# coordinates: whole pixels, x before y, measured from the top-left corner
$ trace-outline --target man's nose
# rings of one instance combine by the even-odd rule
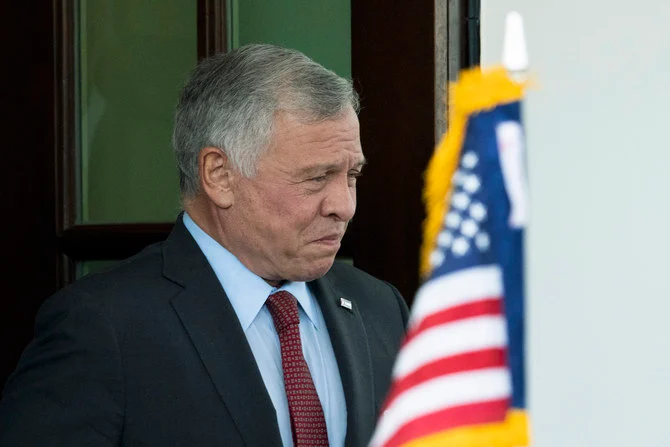
[[[333,180],[329,186],[326,196],[322,204],[322,214],[327,217],[334,217],[341,221],[348,221],[352,219],[354,215],[356,207],[356,187],[349,184],[350,180],[347,175]]]

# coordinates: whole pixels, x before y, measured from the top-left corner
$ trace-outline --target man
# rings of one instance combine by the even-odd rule
[[[37,317],[35,335],[6,385],[0,405],[0,446],[190,446],[367,445],[390,382],[391,371],[408,316],[406,303],[394,287],[334,259],[356,206],[356,180],[365,162],[359,139],[357,96],[350,83],[296,51],[269,45],[251,45],[206,59],[197,66],[184,89],[176,110],[173,143],[180,175],[184,209],[167,241],[150,247],[111,270],[83,278],[45,301]]]

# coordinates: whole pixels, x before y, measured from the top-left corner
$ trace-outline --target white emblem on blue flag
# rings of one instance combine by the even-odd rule
[[[506,191],[509,198],[511,207],[509,223],[512,228],[523,228],[527,225],[529,211],[528,207],[526,179],[525,174],[524,151],[524,140],[522,127],[518,121],[505,121],[496,126],[496,133],[501,163]]]

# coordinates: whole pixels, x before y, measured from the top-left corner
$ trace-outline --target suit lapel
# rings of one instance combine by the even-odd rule
[[[164,244],[164,275],[185,288],[172,301],[172,305],[183,324],[229,413],[244,440],[246,445],[282,445],[275,412],[243,330],[235,313],[219,282],[206,259],[184,225],[180,216],[171,235]],[[263,421],[263,429],[259,429],[259,421]]]
[[[327,276],[308,284],[319,304],[325,320],[338,364],[347,406],[347,431],[345,443],[348,446],[357,446],[366,444],[376,422],[375,415],[373,375],[368,341],[361,317],[356,306],[355,297],[348,297],[339,293],[333,286]],[[352,310],[341,305],[341,298],[348,300],[352,303]]]

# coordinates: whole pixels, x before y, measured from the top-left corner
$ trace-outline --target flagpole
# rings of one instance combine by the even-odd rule
[[[512,79],[519,83],[525,83],[528,77],[529,61],[523,24],[523,19],[520,13],[516,11],[511,11],[507,13],[505,27],[502,60],[503,65]]]

